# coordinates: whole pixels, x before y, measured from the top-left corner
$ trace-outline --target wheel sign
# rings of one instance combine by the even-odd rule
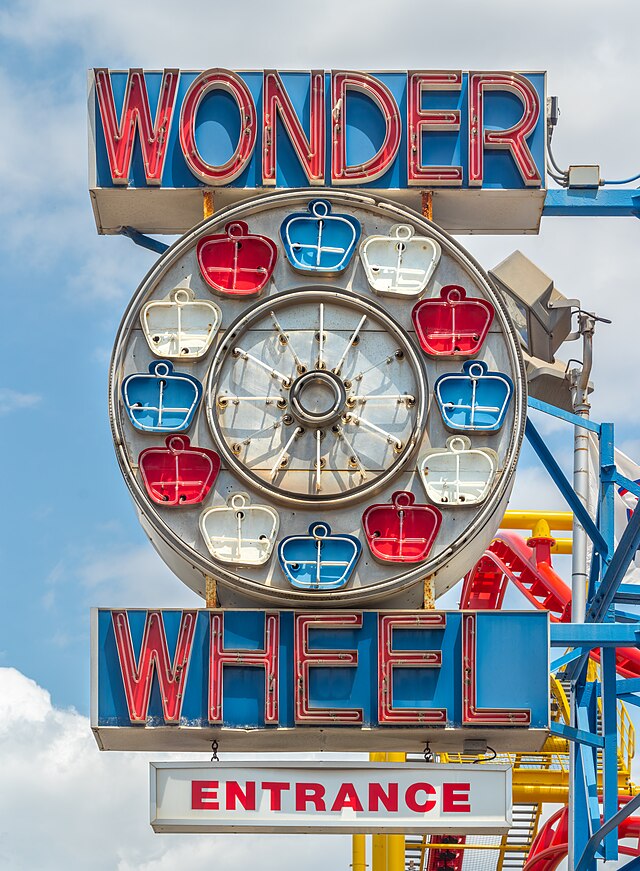
[[[438,596],[474,565],[495,533],[510,493],[525,423],[525,381],[517,334],[498,294],[473,259],[442,230],[413,211],[357,194],[321,189],[268,194],[224,209],[186,234],[163,255],[135,293],[117,336],[110,377],[111,422],[120,466],[147,534],[170,567],[189,587],[204,596],[207,578],[216,579],[219,603],[226,608],[258,607],[336,609],[354,607],[416,608],[422,606],[425,579],[431,579]]]

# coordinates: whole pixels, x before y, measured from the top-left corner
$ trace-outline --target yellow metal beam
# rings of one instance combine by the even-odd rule
[[[543,520],[547,522],[548,526],[551,530],[572,530],[573,526],[573,513],[565,511],[546,511],[542,510],[534,511],[523,511],[509,510],[505,512],[500,528],[509,529],[527,529],[533,531],[538,521]]]
[[[372,871],[388,871],[387,862],[387,835],[374,834],[372,837]],[[382,762],[386,761],[386,753],[370,753],[369,757],[371,762]]]
[[[353,871],[366,871],[366,836],[363,834],[357,834],[352,837],[352,866]]]
[[[387,871],[404,871],[405,867],[405,836],[402,834],[398,835],[387,835]],[[391,762],[406,762],[406,753],[390,752],[386,754],[386,761]]]

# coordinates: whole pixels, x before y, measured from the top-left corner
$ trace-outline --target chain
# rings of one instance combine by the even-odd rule
[[[211,744],[212,754],[210,762],[219,762],[218,751],[219,744],[217,740],[214,739]]]

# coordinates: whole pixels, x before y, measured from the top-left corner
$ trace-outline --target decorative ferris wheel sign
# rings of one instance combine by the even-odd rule
[[[459,580],[479,559],[496,530],[511,491],[525,420],[525,381],[517,337],[501,299],[477,264],[444,231],[413,213],[351,192],[273,193],[227,210],[196,227],[160,258],[134,296],[117,335],[110,376],[111,422],[120,466],[147,534],[178,577],[204,598],[207,578],[215,578],[220,606],[333,609],[344,607],[422,608],[426,578],[438,596]]]
[[[92,726],[101,747],[112,749],[199,749],[205,735],[240,750],[419,748],[425,740],[454,749],[469,729],[498,749],[540,749],[548,729],[547,615],[424,611],[426,594],[437,597],[456,583],[478,561],[498,527],[511,491],[525,423],[526,389],[518,338],[500,297],[475,261],[443,231],[414,212],[358,194],[323,189],[269,194],[222,211],[189,232],[161,257],[133,296],[116,339],[110,375],[110,417],[118,461],[145,532],[175,574],[204,599],[215,580],[216,609],[180,612],[115,610],[95,612],[93,625],[94,695]],[[509,678],[494,679],[508,658]],[[513,638],[527,635],[526,651]]]
[[[214,68],[199,72],[174,69],[113,71],[96,67],[89,76],[90,150],[90,192],[99,233],[117,233],[125,225],[143,232],[184,233],[200,220],[202,186],[214,191],[217,208],[273,188],[363,188],[419,210],[422,190],[432,190],[434,217],[440,226],[456,232],[537,232],[545,196],[545,74],[540,72],[415,70],[404,72],[322,71],[236,71]],[[411,260],[421,241],[406,239],[405,276],[395,287],[419,296],[420,279]],[[221,226],[205,251],[225,245],[225,230]],[[393,265],[374,278],[382,289],[391,281]],[[212,284],[224,277],[224,264],[208,274]],[[370,254],[378,248],[376,232],[367,240]],[[428,262],[417,262],[418,271],[429,272]],[[261,244],[255,239],[246,243],[256,252]]]

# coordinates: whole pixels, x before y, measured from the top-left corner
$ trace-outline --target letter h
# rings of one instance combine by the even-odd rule
[[[278,682],[279,616],[278,612],[265,612],[265,632],[264,647],[258,650],[240,649],[229,650],[224,647],[224,614],[216,612],[210,614],[210,663],[208,717],[209,723],[223,723],[223,666],[250,667],[259,667],[264,669],[265,677],[265,701],[264,724],[275,724],[279,723],[278,702],[279,691]]]

